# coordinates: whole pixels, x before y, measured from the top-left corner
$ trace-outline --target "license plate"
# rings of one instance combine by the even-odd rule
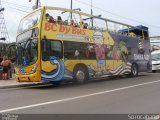
[[[22,78],[22,80],[26,80],[26,78]]]

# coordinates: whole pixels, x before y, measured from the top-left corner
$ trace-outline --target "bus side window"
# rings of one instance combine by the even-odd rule
[[[47,41],[43,40],[41,42],[42,54],[41,52],[42,56],[42,60],[45,60],[46,58],[45,54],[46,52],[46,42]]]
[[[49,60],[50,55],[51,51],[50,53],[51,49],[51,44],[49,40],[42,40],[42,44],[41,42],[42,46],[42,60],[46,61]]]
[[[50,48],[51,54],[49,55],[54,56],[60,58],[64,57],[62,55],[62,43],[60,41],[56,40],[51,40],[51,50]]]

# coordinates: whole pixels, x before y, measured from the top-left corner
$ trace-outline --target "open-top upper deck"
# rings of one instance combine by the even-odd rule
[[[22,19],[22,20],[19,27],[18,33],[22,33],[21,32],[29,29],[35,26],[40,22],[46,21],[48,15],[52,17],[52,18],[51,22],[48,18],[48,22],[56,24],[71,25],[72,25],[75,27],[83,28],[84,29],[104,31],[110,32],[115,34],[119,34],[128,36],[137,37],[143,39],[149,39],[148,28],[144,26],[132,26],[127,24],[112,20],[104,18],[101,17],[101,15],[97,15],[99,16],[88,14],[83,12],[82,13],[80,9],[73,10],[64,8],[57,7],[53,7],[43,6],[33,11]]]

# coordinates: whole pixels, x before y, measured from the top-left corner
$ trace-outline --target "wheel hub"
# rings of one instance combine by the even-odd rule
[[[79,70],[79,72],[78,70],[76,76],[78,81],[84,81],[85,75],[83,71]]]

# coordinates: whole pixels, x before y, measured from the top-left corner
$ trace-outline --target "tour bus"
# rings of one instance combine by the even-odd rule
[[[16,80],[19,82],[50,82],[56,84],[66,80],[72,80],[79,83],[82,83],[92,79],[108,78],[108,76],[126,75],[137,76],[139,72],[145,72],[151,70],[151,60],[149,36],[148,32],[148,28],[144,26],[137,26],[135,27],[108,19],[102,18],[101,15],[96,16],[78,11],[63,8],[53,7],[40,7],[29,14],[22,19],[19,26],[18,30],[18,34],[16,40],[16,46],[17,50],[16,57],[16,66],[15,70],[16,74]]]

